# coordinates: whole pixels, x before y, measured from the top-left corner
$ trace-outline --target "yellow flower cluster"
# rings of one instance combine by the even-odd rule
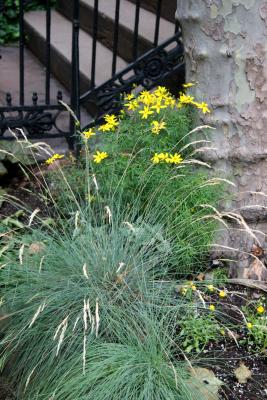
[[[129,94],[124,97],[126,101],[125,106],[128,111],[134,111],[139,109],[138,113],[140,114],[142,119],[147,119],[156,113],[160,113],[162,109],[164,109],[168,107],[173,108],[176,106],[179,108],[184,107],[182,106],[190,104],[200,109],[204,114],[211,113],[207,103],[203,102],[199,102],[195,101],[194,97],[185,93],[181,93],[177,103],[175,99],[166,88],[162,86],[158,86],[154,92],[150,92],[146,90],[142,91],[136,98],[134,94]],[[183,85],[184,89],[191,88],[195,83],[188,83]]]
[[[97,151],[96,154],[93,155],[94,162],[99,164],[100,162],[101,164],[102,160],[106,159],[108,156],[107,152],[103,152]]]
[[[153,164],[158,164],[163,162],[169,164],[180,164],[183,160],[183,159],[180,154],[176,153],[172,154],[168,153],[155,153],[151,160]]]
[[[166,88],[162,86],[158,86],[154,92],[150,92],[146,90],[142,91],[136,98],[133,94],[129,94],[125,96],[126,101],[125,106],[129,111],[134,111],[138,109],[142,119],[148,119],[149,116],[159,112],[163,109],[165,109],[168,107],[174,108],[176,104],[176,100],[175,99]]]
[[[61,155],[56,153],[57,154],[55,154],[46,160],[45,162],[47,165],[51,165],[52,164],[56,161],[63,158],[64,156],[65,155]]]
[[[99,130],[104,132],[115,131],[116,128],[119,124],[118,117],[113,114],[109,115],[106,115],[104,116],[105,124],[102,124],[99,128]]]

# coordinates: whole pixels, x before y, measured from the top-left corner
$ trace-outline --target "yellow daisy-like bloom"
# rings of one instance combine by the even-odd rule
[[[178,108],[180,108],[185,104],[194,104],[194,97],[189,95],[187,95],[183,93],[181,93],[179,98],[178,101]]]
[[[115,127],[119,124],[117,116],[113,115],[115,114],[108,115],[108,114],[104,116],[104,119],[106,123],[112,125],[114,127]]]
[[[211,311],[215,311],[215,307],[212,303],[209,307],[210,312]]]
[[[197,107],[197,108],[202,110],[203,114],[209,113],[211,112],[209,108],[207,103],[203,102],[201,103],[195,103]]]
[[[191,287],[192,291],[196,291],[197,287],[195,285],[191,285]]]
[[[82,134],[83,138],[87,140],[93,136],[97,135],[96,134],[95,131],[91,128],[86,131],[82,132]]]
[[[220,298],[224,298],[227,297],[227,293],[223,290],[219,291],[219,296]]]
[[[165,159],[165,163],[166,162],[170,164],[176,164],[176,165],[181,163],[183,160],[183,159],[180,154],[176,153],[172,155],[169,155],[169,157]]]
[[[103,160],[107,158],[108,156],[107,152],[103,152],[97,151],[96,154],[93,155],[94,161],[95,163],[99,163]]]
[[[55,154],[46,160],[45,162],[47,165],[51,165],[52,164],[56,161],[63,158],[64,156],[65,155],[61,155],[56,153],[57,154]]]
[[[257,311],[259,314],[263,314],[265,312],[265,308],[261,305],[257,307]]]
[[[165,160],[169,157],[169,154],[167,153],[154,153],[156,154],[152,157],[151,161],[155,164],[157,164]]]
[[[173,110],[174,106],[175,108],[176,102],[175,98],[174,98],[170,96],[169,96],[165,98],[164,99],[165,104],[168,108],[169,105]]]
[[[144,106],[144,109],[139,111],[139,115],[140,114],[143,116],[140,118],[145,119],[146,119],[150,116],[148,115],[152,115],[153,113],[153,112],[148,106]]]
[[[211,292],[215,291],[214,290],[214,286],[210,284],[210,285],[207,286],[208,290]]]
[[[167,108],[167,105],[162,103],[160,99],[158,99],[156,103],[150,108],[155,109],[156,112],[159,113],[160,113],[161,109]]]
[[[149,106],[153,104],[155,102],[156,98],[154,94],[150,93],[150,92],[145,90],[141,92],[138,98],[139,101],[147,106]]]
[[[250,322],[247,323],[247,327],[250,331],[253,327],[253,324]]]
[[[132,111],[136,110],[139,106],[139,105],[137,100],[134,100],[130,102],[125,104],[125,108],[126,106],[129,111],[133,110]]]
[[[155,89],[154,94],[158,97],[163,98],[169,95],[169,92],[166,87],[162,86],[158,86],[156,90]]]
[[[116,127],[120,124],[119,123],[117,116],[113,115],[106,115],[105,114],[104,119],[106,123],[102,125],[98,128],[99,130],[104,132],[107,131],[115,131]]]
[[[152,127],[151,132],[155,134],[159,134],[161,130],[166,128],[166,123],[162,121],[161,122],[154,120],[156,121],[152,121],[151,125]]]
[[[130,94],[125,95],[125,100],[128,100],[129,101],[135,98],[134,94],[130,93]]]
[[[194,86],[195,86],[195,84],[191,82],[188,83],[184,84],[183,83],[183,88],[186,88],[184,89],[189,88],[190,88]]]

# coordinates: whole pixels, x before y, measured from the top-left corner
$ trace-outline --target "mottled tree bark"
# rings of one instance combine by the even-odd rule
[[[182,28],[185,49],[187,81],[197,81],[198,85],[194,89],[196,98],[200,100],[203,96],[212,109],[212,113],[200,117],[204,123],[209,124],[217,128],[214,138],[216,150],[209,154],[209,158],[217,170],[221,170],[237,184],[237,191],[231,205],[244,216],[251,226],[267,233],[267,198],[262,192],[267,193],[267,42],[267,1],[261,0],[177,0],[177,16]],[[230,231],[227,244],[241,247],[245,251],[251,251],[252,242],[246,238]],[[262,247],[266,247],[264,234],[258,234]],[[236,271],[240,276],[244,276],[244,271]]]

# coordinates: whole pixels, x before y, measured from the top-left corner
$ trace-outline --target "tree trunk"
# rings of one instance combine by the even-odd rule
[[[217,170],[223,170],[225,175],[236,183],[237,187],[231,206],[243,215],[252,228],[263,231],[258,236],[262,248],[266,247],[265,235],[267,231],[267,196],[262,193],[267,191],[267,42],[267,1],[259,0],[177,0],[177,16],[182,28],[185,49],[187,81],[198,81],[197,86],[193,89],[195,97],[199,100],[203,98],[212,107],[212,113],[200,117],[203,123],[217,127],[214,139],[216,150],[209,154],[209,158]],[[253,244],[251,239],[242,235],[237,235],[237,231],[229,229],[228,240],[222,244],[239,247],[244,251],[250,252]],[[238,276],[243,277],[249,273],[248,268],[240,268],[247,265],[241,263],[239,268],[235,271]],[[267,269],[260,278],[267,280]]]

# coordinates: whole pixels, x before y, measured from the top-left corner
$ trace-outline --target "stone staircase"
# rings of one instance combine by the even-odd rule
[[[56,8],[52,10],[51,19],[51,72],[69,91],[71,82],[71,75],[72,11],[71,2],[67,0],[58,0]],[[115,21],[115,8],[116,0],[99,0],[98,28],[96,58],[96,86],[111,78],[112,74],[113,40]],[[87,91],[90,87],[92,45],[93,41],[92,37],[94,5],[94,0],[80,0],[80,69],[81,93]],[[133,49],[136,0],[121,0],[118,33],[118,53],[116,70],[119,71],[127,66],[133,59]],[[46,19],[44,11],[33,11],[25,14],[24,18],[27,46],[39,59],[43,64],[45,60]],[[138,47],[138,55],[142,54],[153,47],[156,18],[156,0],[142,0],[141,4],[139,24]],[[174,35],[176,0],[163,0],[159,34],[159,43]]]

